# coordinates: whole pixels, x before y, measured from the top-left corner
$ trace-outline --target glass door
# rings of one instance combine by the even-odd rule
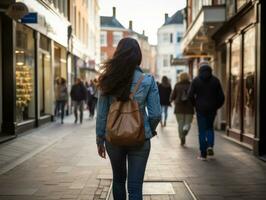
[[[38,69],[39,77],[38,81],[39,85],[39,108],[40,116],[42,116],[47,115],[53,113],[51,112],[52,106],[52,95],[51,97],[52,92],[51,67],[51,62],[50,55],[47,53],[43,53],[42,51],[39,55],[39,71]]]

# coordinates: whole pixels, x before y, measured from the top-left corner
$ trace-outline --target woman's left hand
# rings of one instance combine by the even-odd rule
[[[98,155],[102,158],[106,159],[106,150],[104,144],[99,144],[101,145],[97,145],[98,149]]]

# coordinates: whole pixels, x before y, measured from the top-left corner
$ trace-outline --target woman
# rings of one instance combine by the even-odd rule
[[[126,179],[128,182],[128,194],[129,200],[142,200],[142,188],[146,165],[149,156],[150,148],[150,140],[156,132],[155,131],[161,117],[161,112],[159,100],[158,89],[155,81],[151,75],[145,75],[137,91],[134,96],[134,98],[138,103],[143,115],[146,140],[143,145],[127,147],[125,146],[116,146],[105,140],[106,136],[106,125],[108,112],[110,105],[115,99],[119,101],[127,101],[132,90],[143,74],[143,73],[139,66],[141,64],[142,56],[138,42],[134,39],[130,38],[124,38],[119,43],[113,57],[104,64],[102,69],[103,71],[98,80],[98,86],[100,93],[97,106],[97,111],[96,128],[98,152],[99,156],[103,158],[106,158],[105,150],[107,152],[111,162],[113,174],[113,192],[114,200],[126,200],[126,196],[127,196],[125,187]]]
[[[55,112],[55,116],[57,116],[60,111],[61,113],[61,124],[65,123],[64,122],[64,111],[65,105],[68,99],[68,92],[66,84],[66,80],[65,79],[61,77],[62,78],[57,79],[56,83],[57,83],[55,90],[56,105]]]
[[[165,76],[163,76],[162,78],[162,82],[163,83],[159,84],[159,88],[160,102],[162,110],[162,117],[161,126],[166,126],[166,123],[168,115],[168,106],[170,106],[171,105],[170,100],[170,96],[172,91],[171,86],[167,77]]]
[[[188,91],[190,87],[189,74],[184,72],[185,73],[181,73],[179,77],[180,81],[176,84],[171,97],[171,101],[175,101],[175,110],[174,110],[178,124],[178,126],[180,141],[181,146],[184,146],[186,142],[186,136],[189,132],[193,117],[194,111],[193,105],[188,95]]]

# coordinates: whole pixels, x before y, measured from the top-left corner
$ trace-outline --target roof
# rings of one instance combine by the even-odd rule
[[[184,14],[183,16],[184,9],[177,11],[173,16],[169,17],[163,25],[163,26],[173,24],[183,24],[184,22]]]
[[[120,28],[125,29],[125,28],[115,17],[111,16],[112,17],[106,16],[101,16],[100,19],[101,27],[107,27],[116,28]]]
[[[133,34],[135,34],[139,37],[137,38],[141,38],[148,41],[148,36],[141,34],[131,29],[129,29],[129,32]]]

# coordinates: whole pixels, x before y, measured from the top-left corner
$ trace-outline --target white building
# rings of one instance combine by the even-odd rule
[[[183,35],[185,31],[185,25],[184,21],[183,10],[178,10],[173,16],[169,17],[168,18],[168,14],[165,14],[165,22],[158,30],[157,36],[158,40],[157,55],[157,77],[161,80],[162,76],[167,76],[171,81],[172,87],[176,83],[176,79],[179,73],[183,71],[187,71],[188,70],[187,66],[182,66],[172,65],[172,59],[180,57],[181,53],[180,47],[180,43],[182,39]]]
[[[89,52],[88,53],[91,61],[96,63],[93,64],[99,65],[100,63],[100,21],[99,8],[100,10],[99,4],[99,0],[89,0],[88,3],[88,25],[89,23],[88,30],[88,48]]]

